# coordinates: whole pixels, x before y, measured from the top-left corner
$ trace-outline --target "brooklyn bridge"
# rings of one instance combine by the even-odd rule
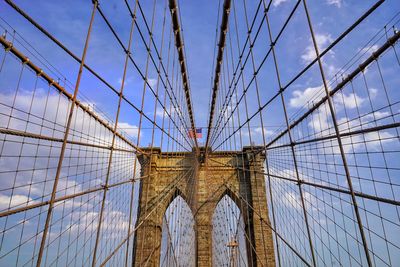
[[[400,2],[396,0],[233,0],[203,1],[165,0],[72,0],[33,1],[1,0],[0,8],[0,266],[280,266],[400,266]]]

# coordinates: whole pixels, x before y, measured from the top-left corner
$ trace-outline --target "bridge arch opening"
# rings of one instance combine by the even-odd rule
[[[230,197],[228,193],[225,193],[217,204],[212,217],[212,258],[213,266],[248,266],[248,259],[246,247],[246,234],[243,214],[237,203]]]
[[[194,218],[191,209],[183,197],[177,193],[167,208],[163,216],[162,223],[161,251],[160,256],[160,267],[177,266],[189,266],[187,267],[195,266],[196,249],[195,245],[196,241],[194,228],[195,224]]]

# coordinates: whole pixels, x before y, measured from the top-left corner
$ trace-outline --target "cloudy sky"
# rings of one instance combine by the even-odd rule
[[[196,123],[200,127],[207,126],[211,78],[213,72],[215,43],[219,1],[180,1],[180,10],[190,83]],[[81,55],[90,14],[91,6],[90,1],[16,1],[17,4],[76,55]],[[309,2],[310,14],[320,51],[331,43],[376,1],[322,0]],[[282,84],[286,84],[314,58],[312,43],[305,17],[304,8],[300,5],[281,37],[276,49]],[[324,65],[328,80],[332,78],[350,59],[350,55],[354,55],[362,49],[367,49],[365,44],[399,11],[395,8],[398,3],[392,0],[381,5],[376,12],[365,20],[329,53],[324,58]],[[87,59],[87,63],[113,86],[118,87],[121,81],[123,65],[123,53],[101,18],[96,16]],[[0,7],[3,11],[2,18],[8,23],[69,80],[74,82],[77,74],[78,64],[45,37],[5,3],[1,2]],[[307,102],[310,97],[322,86],[317,67],[313,67],[287,89],[285,95],[288,106],[289,117]],[[92,77],[84,74],[80,92],[111,118],[115,118],[115,108],[116,96],[108,93],[106,88]],[[101,2],[101,8],[126,45],[129,33],[130,21],[125,4],[118,1]],[[279,0],[273,1],[269,14],[273,37],[277,34],[297,1],[291,0]],[[275,76],[270,74],[272,61],[266,63],[258,77],[262,104],[278,90]],[[140,107],[140,97],[144,81],[129,66],[126,81],[125,95]],[[264,23],[254,48],[257,66],[270,45],[266,27]],[[143,45],[138,35],[134,33],[133,57],[144,70],[146,55],[143,51]],[[119,126],[126,128],[128,133],[135,134],[135,130],[128,130],[138,125],[137,114],[122,112]],[[165,4],[157,0],[155,26],[155,40],[160,41],[161,25]],[[244,29],[243,10],[243,2],[235,2],[239,24],[239,31]],[[283,121],[275,121],[272,116],[264,123],[271,126],[267,132],[275,131],[277,126],[283,126]],[[256,1],[247,1],[246,6],[249,19],[255,15]],[[152,1],[144,1],[141,5],[149,21],[151,17]],[[156,83],[156,72],[149,70],[149,83]],[[154,112],[152,103],[145,106],[145,111],[150,117]],[[145,136],[150,136],[152,132],[144,130],[143,135],[143,145],[150,141]],[[248,96],[250,108],[255,98],[250,91]],[[242,34],[240,42],[243,46],[246,35]],[[139,27],[144,27],[143,22],[139,19]],[[232,29],[234,21],[231,16],[230,24]]]
[[[333,98],[340,132],[344,132],[399,121],[400,103],[398,64],[392,50],[379,61],[385,80],[383,84],[376,64],[365,72],[367,87],[362,76],[354,81],[354,88],[348,86]],[[207,125],[216,43],[216,31],[220,22],[218,11],[223,3],[214,0],[200,1],[179,0],[179,4],[195,121],[199,128]],[[290,81],[316,57],[303,5],[299,4],[276,45],[276,54],[282,87],[287,87],[284,94],[289,121],[305,112],[310,105],[321,98],[323,90],[321,76],[316,63],[298,79]],[[389,148],[399,152],[398,132],[392,129],[343,139],[345,152],[353,166],[371,160],[363,170],[351,169],[357,191],[395,200],[399,186],[392,186],[392,177],[399,175],[398,153],[385,158],[383,152]],[[387,0],[322,58],[322,63],[330,89],[381,46],[386,40],[384,29],[385,25],[389,36],[393,35],[392,25],[399,29],[399,0]],[[42,81],[36,86],[35,97],[32,97],[35,76],[28,71],[19,85],[17,101],[14,96],[22,64],[13,58],[8,58],[0,74],[0,101],[2,105],[0,120],[2,127],[34,132],[38,128],[8,119],[9,103],[13,103],[22,110],[28,111],[33,98],[35,102],[32,114],[43,115],[50,121],[63,125],[69,101],[61,100],[57,94],[49,94],[47,85]],[[18,40],[14,44],[17,49],[30,56],[32,62],[48,70],[53,78],[67,78],[67,90],[71,93],[78,73],[79,64],[40,32],[2,0],[0,4],[0,25],[8,40]],[[72,0],[68,1],[19,1],[14,2],[77,56],[82,54],[93,1]],[[369,0],[308,0],[308,5],[318,47],[321,52],[333,42],[377,1]],[[86,63],[106,80],[112,87],[120,88],[123,75],[124,53],[102,18],[97,12],[94,22]],[[55,162],[41,163],[51,170],[46,174],[49,178],[35,187],[27,186],[31,174],[17,176],[15,169],[33,166],[29,159],[16,165],[15,154],[2,157],[1,166],[4,171],[3,176],[15,175],[14,181],[3,179],[0,200],[1,210],[27,203],[31,204],[51,190]],[[336,164],[340,153],[336,143],[312,147],[298,147],[298,157],[303,160],[299,167],[302,179],[348,189],[341,169]],[[102,116],[114,121],[118,96],[85,70],[81,82],[79,98],[84,104],[102,112]],[[268,104],[262,112],[265,130],[261,128],[259,116],[249,122],[253,142],[263,144],[262,131],[269,141],[286,126],[281,101],[277,99]],[[324,105],[292,132],[296,141],[334,134],[331,117]],[[100,1],[100,7],[122,40],[127,46],[131,20],[124,1]],[[267,103],[279,90],[273,61],[270,55],[257,75],[261,105]],[[101,184],[101,180],[95,180],[96,174],[82,175],[65,168],[65,180],[59,184],[61,194],[68,194],[71,187],[76,193]],[[271,26],[272,38],[276,38],[286,19],[297,4],[296,0],[274,0],[268,13]],[[118,192],[114,191],[105,220],[120,220],[119,238],[126,227],[128,210],[126,200],[117,196],[130,193],[129,187],[124,187]],[[130,62],[125,79],[124,95],[137,107],[141,106],[143,80]],[[236,21],[231,13],[228,35],[243,47],[247,32],[243,1],[233,2],[237,17]],[[123,102],[118,126],[135,141],[138,135],[139,113]],[[275,193],[283,196],[279,207],[301,215],[296,188],[275,181]],[[256,66],[260,65],[270,46],[268,31],[258,12],[254,28],[262,24],[253,49]],[[293,178],[295,176],[291,159],[285,159],[286,152],[271,152],[271,174]],[[385,263],[399,259],[398,241],[391,236],[386,237],[391,240],[392,260],[381,245],[385,233],[371,238],[371,246]],[[102,136],[86,123],[83,116],[74,122],[74,138],[80,139],[80,133],[86,133],[92,142],[101,141],[105,146],[110,144],[110,136]],[[165,1],[156,1],[153,35],[155,43],[161,43],[163,17],[170,17]],[[87,212],[83,220],[88,221],[98,217],[98,206],[91,204],[100,200],[97,195],[85,202],[64,203],[64,208],[78,207],[79,212]],[[146,69],[146,49],[136,29],[133,35],[132,55],[140,70]],[[145,97],[144,114],[161,125],[163,113],[159,108],[154,110],[155,99],[148,92]],[[121,171],[113,183],[132,176],[131,157],[122,154],[119,163]],[[259,109],[254,82],[246,93],[248,113],[253,114]],[[152,143],[152,122],[143,120],[140,146],[146,146]],[[324,193],[305,194],[310,213],[319,211],[313,205]],[[149,23],[154,1],[141,1],[142,10]],[[256,14],[257,1],[246,1],[246,12],[250,21]],[[154,67],[149,67],[147,82],[152,87],[157,87],[157,73]],[[149,36],[143,16],[138,15],[138,25],[147,41]],[[248,63],[244,71],[244,83],[249,85],[253,72]],[[10,219],[9,225],[26,225],[22,216]],[[87,224],[81,224],[73,217],[70,227],[87,228]],[[375,226],[382,222],[376,211],[370,219]],[[103,167],[108,157],[102,153],[96,163]],[[13,183],[24,184],[17,192],[10,193]],[[155,134],[154,145],[161,146],[159,129]],[[398,225],[389,224],[386,231],[399,232]],[[17,151],[18,145],[8,144],[4,151]],[[339,197],[332,205],[341,205],[349,200]],[[390,206],[381,210],[388,214],[399,211]],[[217,135],[214,144],[223,146],[222,135]],[[237,56],[238,48],[228,45],[227,50]],[[337,227],[335,218],[327,218],[316,226],[334,221]],[[243,132],[244,145],[249,143],[249,133]],[[181,142],[189,149],[190,142],[185,141],[186,136],[181,136]],[[229,105],[228,112],[235,107],[236,96]],[[243,101],[239,113],[245,118]],[[54,227],[60,234],[65,225]],[[386,173],[379,172],[382,168],[394,170]],[[285,137],[277,143],[284,144],[289,141]],[[352,252],[359,248],[359,243],[355,242]],[[57,137],[62,137],[62,132],[52,132]],[[360,177],[369,181],[362,186]],[[290,230],[296,232],[297,226],[290,225]],[[378,190],[373,179],[380,180]],[[73,158],[79,151],[73,151],[69,156]],[[162,100],[165,92],[161,92],[158,97]],[[289,240],[291,231],[284,233]],[[239,64],[236,56],[232,64]],[[167,138],[163,138],[163,145],[167,145]],[[251,38],[255,37],[256,31],[252,31]],[[348,211],[353,207],[348,206],[343,210]],[[9,243],[9,250],[16,244]],[[20,153],[31,153],[29,149]],[[162,57],[166,63],[166,53]],[[171,109],[172,114],[179,111]],[[283,216],[281,224],[286,223]]]

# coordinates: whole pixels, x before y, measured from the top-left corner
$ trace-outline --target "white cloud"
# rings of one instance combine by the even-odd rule
[[[56,203],[55,208],[57,211],[61,211],[67,209],[72,209],[89,210],[93,208],[93,204],[91,202],[85,201],[81,201],[75,198],[76,199],[69,199],[62,202]]]
[[[69,110],[69,101],[63,96],[56,93],[52,93],[48,94],[47,90],[37,88],[34,99],[32,91],[19,90],[15,105],[21,112],[13,112],[13,118],[8,126],[9,115],[12,110],[5,103],[13,103],[14,97],[14,93],[0,93],[0,123],[1,127],[10,126],[8,128],[62,138],[63,132],[55,132],[50,129],[42,128],[34,123],[26,124],[28,117],[24,114],[29,111],[31,115],[40,118],[59,124],[58,129],[62,129],[66,122],[66,115]],[[10,188],[16,186],[13,199],[11,199],[12,205],[34,200],[44,195],[48,195],[51,193],[56,169],[51,164],[47,162],[49,155],[46,149],[36,151],[37,147],[24,145],[23,155],[38,155],[34,166],[30,160],[22,160],[19,164],[19,170],[25,169],[29,170],[36,167],[35,171],[28,171],[20,172],[13,186],[13,179],[2,179],[1,184],[2,188]],[[89,116],[80,109],[75,109],[76,116],[71,127],[71,133],[80,133],[71,135],[71,139],[78,139],[82,136],[88,139],[88,143],[101,143],[106,144],[111,142],[112,134],[110,130],[106,135],[104,131],[99,131],[94,122],[89,120]],[[67,173],[67,168],[63,168],[60,177],[57,189],[57,195],[67,195],[80,192],[89,187],[96,187],[102,182],[97,179],[92,179],[89,181],[76,174],[71,170]],[[0,169],[4,170],[15,171],[14,158],[8,157],[4,157],[0,164]],[[79,160],[87,160],[83,154],[77,149],[73,149],[68,152],[68,157]],[[128,134],[137,134],[137,127],[124,122],[121,126],[130,127]],[[0,202],[0,206],[8,205],[10,198],[6,196],[1,196]],[[18,144],[9,143],[9,150],[17,151]],[[107,158],[98,158],[98,164],[108,160]],[[30,117],[30,121],[37,123],[38,119],[34,120]],[[101,149],[93,148],[93,153]],[[49,169],[42,168],[49,165]],[[85,161],[81,164],[88,164]],[[58,153],[56,151],[52,157]]]
[[[376,126],[376,121],[390,116],[390,113],[385,111],[384,112],[378,111],[362,116],[358,119],[349,120],[347,117],[343,117],[339,119],[338,120],[339,131],[342,132],[340,133],[346,132],[350,129],[354,131],[355,130],[361,129],[361,126],[366,127],[372,127]]]
[[[367,46],[360,49],[359,50],[361,53],[366,55],[369,56],[374,52],[377,50],[378,50],[379,46],[377,45],[373,45],[371,46]]]
[[[344,1],[340,0],[327,0],[327,4],[330,5],[334,5],[338,7],[339,9],[342,5],[342,2]]]
[[[395,141],[396,136],[387,131],[383,131],[379,132],[373,132],[367,133],[363,135],[358,135],[346,137],[342,138],[342,142],[344,147],[344,152],[346,153],[360,151],[358,150],[366,148],[371,151],[381,151],[381,145]],[[339,153],[339,151],[336,152]]]
[[[154,87],[155,87],[157,83],[157,79],[149,78],[147,80],[150,86],[154,89]]]
[[[330,111],[327,105],[327,102],[325,102],[325,106],[321,106],[317,111],[315,111],[311,121],[310,121],[308,125],[312,129],[320,135],[325,135],[331,133],[326,131],[334,128],[330,121],[331,116]],[[334,100],[337,110],[342,109],[344,105],[348,109],[353,109],[362,105],[366,100],[366,99],[359,96],[357,94],[351,93],[347,95],[343,93],[336,98]],[[342,122],[339,118],[338,123],[340,124]]]
[[[370,88],[369,91],[370,96],[371,98],[375,98],[378,94],[378,90],[374,88]]]
[[[287,182],[281,179],[277,178],[273,180],[273,186],[280,194],[279,201],[288,208],[293,209],[300,211],[302,210],[302,205],[299,192],[295,188],[294,190],[288,187],[287,186]],[[300,172],[298,173],[299,177],[298,178],[294,168],[290,169],[278,169],[271,166],[270,172],[280,177],[285,177],[293,179],[298,179],[305,181],[314,181],[314,178],[306,175]],[[316,195],[314,195],[308,192],[304,191],[303,196],[305,201],[305,205],[307,210],[317,210],[314,204],[319,201]],[[318,179],[318,183],[324,185],[330,185],[328,182]],[[282,189],[286,191],[282,192]]]
[[[250,133],[252,141],[253,144],[262,145],[264,141],[263,137],[263,133],[264,133],[266,139],[274,134],[274,131],[267,129],[267,127],[264,127],[264,132],[263,132],[262,127],[250,127]],[[242,133],[243,138],[244,137],[249,138],[249,132],[247,128],[246,126]]]
[[[164,116],[167,117],[167,115],[165,111],[162,107],[157,107],[156,112],[156,116],[160,118],[163,118]]]
[[[43,89],[38,88],[36,91],[34,100],[33,97],[33,91],[19,90],[17,97],[15,99],[14,107],[22,111],[51,121],[61,125],[66,125],[66,115],[69,110],[69,105],[65,98],[61,97],[57,94],[51,94],[47,95],[47,92]],[[13,112],[13,119],[10,120],[10,124],[8,124],[9,119],[9,115],[12,111],[8,104],[14,102],[14,93],[0,93],[0,103],[5,104],[0,106],[0,125],[9,127],[10,128],[18,130],[25,130],[26,124],[26,116],[20,112]],[[28,125],[27,131],[38,132],[39,134],[40,126]],[[44,131],[47,129],[41,129]]]
[[[368,148],[374,150],[378,149],[380,147],[380,143],[379,139],[384,139],[380,142],[385,143],[392,141],[394,136],[390,133],[386,131],[381,132],[374,132],[365,134],[364,137],[360,135],[342,138],[344,147],[346,153],[351,151],[351,149],[358,150],[362,148],[365,143]],[[334,130],[329,109],[326,103],[314,112],[312,117],[308,124],[316,136],[324,136],[334,134]],[[344,117],[338,119],[339,130],[341,133],[349,131],[349,129],[354,130],[362,129],[361,128],[377,126],[375,121],[389,116],[388,112],[377,111],[363,116],[358,119],[349,120],[348,118]],[[293,96],[289,101],[289,106],[297,108],[302,107],[308,103],[312,98],[316,102],[325,94],[321,91],[323,87],[310,87],[303,91],[297,90],[293,92]],[[336,111],[344,108],[353,109],[359,107],[365,103],[368,100],[354,93],[345,94],[344,92],[334,98],[334,101],[336,105]],[[325,154],[339,154],[340,151],[336,144],[331,147],[333,148],[323,149]],[[372,98],[376,97],[378,92],[375,88],[371,88],[369,91]]]
[[[127,85],[132,83],[134,81],[134,77],[125,77],[124,86],[128,86]],[[122,78],[121,76],[118,80],[118,84],[121,85],[122,85]]]
[[[255,127],[257,128],[253,128],[254,133],[259,134],[265,133],[263,134],[266,136],[270,136],[275,132],[272,130],[270,130],[265,127],[264,128],[264,132],[262,128],[263,127]]]
[[[333,40],[330,34],[315,34],[315,37],[318,48],[320,52],[326,48]],[[316,57],[315,49],[311,38],[309,39],[310,43],[306,48],[304,52],[301,56],[302,60],[306,63],[308,63],[315,59]]]
[[[357,95],[358,94],[351,93],[347,95],[344,93],[342,93],[335,98],[335,101],[337,105],[344,105],[347,109],[351,109],[361,106],[366,100],[366,98],[363,98]]]
[[[338,73],[340,69],[336,67],[336,66],[332,64],[328,64],[323,61],[323,64],[325,72],[327,76],[328,77],[332,77]]]
[[[289,103],[290,106],[294,108],[298,108],[302,107],[306,104],[312,99],[316,97],[314,96],[320,95],[319,99],[323,96],[322,91],[323,93],[323,87],[319,86],[317,87],[311,87],[307,88],[303,91],[299,90],[295,90],[292,94],[292,98],[290,98]]]
[[[277,7],[283,3],[290,1],[288,0],[274,0],[272,4],[274,7]]]
[[[383,131],[379,132],[373,132],[365,134],[365,142],[367,142],[367,147],[373,150],[377,150],[379,149],[381,144],[388,143],[392,142],[396,140],[396,136],[391,133],[387,131]]]
[[[332,42],[333,42],[333,40],[330,34],[316,34],[315,36],[317,44],[320,49],[325,46]]]
[[[59,179],[57,186],[57,191],[58,193],[62,192],[66,195],[69,195],[81,192],[82,190],[82,185],[80,184],[76,181],[75,180],[62,178],[63,179]]]
[[[319,110],[312,115],[312,120],[308,123],[309,127],[315,131],[317,136],[318,135],[326,135],[325,131],[331,128],[332,125],[329,122],[330,113],[329,109],[325,106],[326,107],[321,106]]]
[[[371,122],[371,120],[375,119],[377,120],[391,116],[390,115],[390,113],[386,111],[380,112],[382,111],[376,111],[372,113],[362,117],[363,122]]]
[[[31,225],[31,222],[30,221],[26,219],[21,219],[23,220],[19,220],[18,223],[19,224]]]
[[[17,206],[24,204],[32,204],[32,199],[24,195],[16,194],[11,197],[3,194],[0,194],[0,210],[3,210]]]
[[[164,108],[161,107],[161,105],[157,105],[156,114],[157,117],[161,119],[164,118],[165,122],[167,122],[170,118],[174,118],[174,116],[179,116],[180,112],[178,107],[176,108],[172,105],[168,106],[164,106]],[[154,113],[153,112],[149,112],[149,115],[154,115]]]
[[[304,54],[301,55],[302,60],[306,63],[308,63],[312,61],[314,58],[315,60],[316,54],[313,46],[307,46],[305,50]]]
[[[289,100],[289,106],[295,108],[299,108],[303,107],[307,104],[312,101],[314,103],[318,102],[321,98],[325,96],[324,86],[318,86],[316,87],[310,87],[305,89],[304,91],[298,90],[293,91],[292,96]],[[352,109],[362,105],[367,99],[362,97],[354,93],[347,94],[343,93],[335,96],[334,100],[336,105],[340,108],[344,105],[347,109]],[[371,97],[375,97],[377,93],[376,89],[371,88],[370,93]]]
[[[102,227],[102,236],[105,240],[112,239],[121,239],[126,233],[128,229],[129,223],[128,216],[129,215],[115,209],[109,210],[104,210]],[[97,221],[99,216],[99,212],[83,212],[79,214],[78,213],[73,223],[69,225],[66,225],[66,228],[70,228],[71,232],[75,233],[89,231],[89,232],[96,228],[96,223],[89,223]],[[135,226],[131,223],[131,229]]]
[[[166,121],[169,117],[168,115],[169,113],[171,117],[173,117],[176,110],[173,106],[169,107],[165,106],[165,111],[161,106],[157,106],[156,112],[156,116],[160,118],[162,118],[164,117]]]
[[[396,140],[394,135],[388,131],[380,131],[378,132],[373,132],[357,135],[342,137],[342,140],[344,148],[344,152],[347,153],[354,151],[358,151],[366,147],[370,150],[376,151],[380,150],[381,144],[389,143]],[[367,128],[376,126],[376,121],[387,117],[391,114],[388,112],[383,112],[377,111],[372,113],[362,116],[358,119],[349,120],[348,118],[344,117],[338,119],[338,124],[340,133],[345,133],[349,131],[354,131],[358,130],[362,128]],[[339,148],[336,144],[329,153],[339,154],[340,152]]]
[[[12,111],[8,103],[13,103],[14,99],[14,93],[0,93],[0,126],[28,132],[38,133],[59,138],[63,138],[64,134],[62,131],[54,131],[48,127],[41,127],[33,117],[39,118],[43,118],[43,120],[57,124],[59,128],[66,125],[67,119],[67,115],[70,110],[70,106],[71,102],[65,97],[53,91],[49,93],[45,89],[37,88],[33,99],[33,91],[19,90],[18,94],[15,100],[14,108],[19,110],[19,112],[13,112],[13,118],[9,121],[9,117]],[[111,142],[111,135],[104,135],[93,126],[93,122],[90,122],[90,115],[79,108],[75,108],[73,121],[71,125],[70,136],[71,140],[80,139],[81,134],[86,136],[88,143],[98,143],[99,139],[104,142]],[[96,108],[95,110],[95,103],[91,102],[86,102],[80,101],[81,104],[97,114],[101,118],[106,122],[110,121]],[[30,115],[29,120],[32,123],[27,123],[28,118],[27,115],[29,111]]]
[[[68,100],[58,94],[52,94],[48,95],[44,89],[37,89],[34,99],[32,101],[33,92],[29,91],[20,90],[16,99],[15,107],[27,113],[30,109],[30,114],[37,116],[56,123],[60,125],[66,125],[66,115],[69,111],[70,106]],[[100,137],[101,139],[107,138],[107,141],[111,141],[110,134],[108,137],[104,137],[90,122],[87,114],[83,115],[82,109],[75,109],[74,113],[77,114],[77,118],[73,120],[73,124],[71,126],[71,132],[76,131],[88,137],[90,143],[91,140],[98,142]],[[27,132],[39,132],[39,126],[31,124],[26,125],[26,116],[21,113],[14,113],[12,117],[17,118],[21,117],[21,120],[13,119],[9,128],[20,130],[24,130],[27,125]],[[136,137],[138,132],[138,127],[125,122],[119,122],[117,126],[129,135]],[[7,125],[9,116],[11,110],[8,106],[0,105],[0,125]],[[14,100],[14,94],[12,93],[8,94],[0,93],[0,103],[12,103]],[[89,109],[95,112],[98,116],[102,117],[102,114],[93,109],[94,103],[90,102],[80,102],[85,106],[89,107]],[[46,133],[46,128],[42,128],[42,134],[46,134],[50,135],[57,133],[50,130]],[[58,137],[62,137],[62,133],[60,133]],[[108,121],[104,117],[103,120]]]
[[[299,210],[302,208],[301,203],[300,196],[294,192],[292,191],[288,192],[285,192],[281,199],[284,205],[288,207],[289,208],[293,208],[297,210]],[[293,178],[295,178],[294,176]]]
[[[138,126],[129,124],[130,123],[124,122],[118,122],[118,128],[127,134],[132,137],[137,138],[138,134]]]

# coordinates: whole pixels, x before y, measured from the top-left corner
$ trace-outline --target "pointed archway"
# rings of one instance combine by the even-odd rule
[[[177,194],[170,203],[163,216],[162,227],[160,262],[160,267],[175,266],[189,266],[187,267],[195,266],[195,258],[196,254],[195,249],[195,233],[194,229],[195,225],[194,217],[190,208],[181,194]]]
[[[232,198],[228,194],[224,194],[218,203],[214,211],[212,218],[213,229],[212,232],[212,241],[213,257],[212,261],[214,266],[248,266],[248,258],[246,248],[246,233],[244,220],[242,211]]]

